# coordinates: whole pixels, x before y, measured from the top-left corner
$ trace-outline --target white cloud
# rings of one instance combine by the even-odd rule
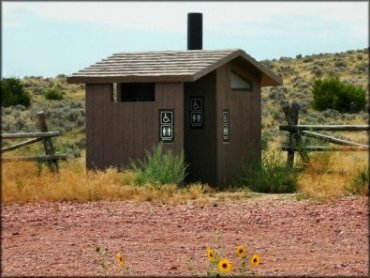
[[[310,16],[314,20],[323,20],[356,26],[353,30],[366,29],[368,2],[176,2],[48,2],[4,2],[4,13],[11,12],[19,9],[23,9],[42,17],[65,21],[82,22],[102,24],[115,28],[143,31],[172,32],[184,31],[186,27],[186,13],[191,12],[204,12],[204,27],[212,31],[225,30],[225,26],[231,33],[250,26],[254,27],[275,21],[288,20],[293,17],[297,21],[302,16]],[[293,22],[294,25],[300,22]]]

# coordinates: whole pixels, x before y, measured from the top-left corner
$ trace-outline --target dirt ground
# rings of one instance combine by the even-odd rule
[[[115,253],[121,251],[126,257],[130,275],[205,275],[208,265],[205,250],[207,246],[216,247],[217,235],[221,237],[225,254],[233,263],[233,274],[237,274],[237,259],[234,252],[236,245],[245,245],[249,252],[256,252],[262,257],[262,264],[256,268],[256,273],[261,276],[296,276],[300,275],[317,276],[367,276],[369,268],[369,238],[368,197],[347,197],[324,203],[316,203],[306,200],[296,201],[293,195],[266,195],[266,196],[236,201],[211,202],[203,204],[190,204],[173,206],[156,203],[108,202],[75,203],[71,202],[55,203],[41,203],[21,205],[7,205],[2,207],[2,276],[18,275],[58,276],[77,275],[95,276],[104,274],[99,267],[102,257],[94,251],[96,245],[107,247],[108,275],[119,275],[120,271],[114,260]]]

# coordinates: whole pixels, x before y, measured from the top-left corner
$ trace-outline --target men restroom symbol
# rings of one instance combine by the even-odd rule
[[[202,113],[200,112],[193,112],[192,115],[192,122],[195,123],[202,123]]]
[[[172,135],[172,126],[163,126],[162,129],[162,136],[165,137],[171,137]]]

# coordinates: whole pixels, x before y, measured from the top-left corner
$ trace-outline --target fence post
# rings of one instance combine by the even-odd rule
[[[298,103],[294,102],[290,105],[288,104],[290,103],[283,103],[282,105],[282,109],[284,113],[289,126],[293,126],[298,124],[298,119],[299,111],[300,107]],[[288,146],[289,146],[287,161],[287,165],[290,167],[293,167],[294,159],[294,149],[296,145],[300,140],[300,136],[297,132],[292,129],[289,132]]]
[[[51,137],[43,137],[42,140],[44,147],[46,156],[47,155],[55,155],[55,152]],[[45,115],[43,111],[41,111],[37,113],[38,119],[39,129],[40,127],[41,132],[48,132],[48,127],[45,119]],[[48,160],[48,165],[51,171],[55,173],[56,171],[57,173],[59,169],[58,167],[58,163],[57,159],[53,160]]]

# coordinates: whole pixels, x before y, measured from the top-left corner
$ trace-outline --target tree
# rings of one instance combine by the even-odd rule
[[[24,87],[21,82],[18,78],[5,78],[1,80],[1,105],[4,107],[13,106],[18,104],[22,105],[26,107],[30,106],[31,102],[31,98],[29,94],[25,91]]]
[[[328,109],[336,110],[342,112],[348,112],[353,113],[365,109],[366,103],[366,93],[364,89],[360,87],[342,81],[337,77],[328,77],[330,78],[316,80],[314,83],[312,88],[313,100],[312,104],[314,109],[321,111]]]

